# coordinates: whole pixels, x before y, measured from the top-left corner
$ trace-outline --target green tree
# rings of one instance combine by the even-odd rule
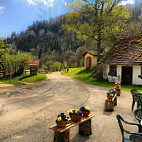
[[[54,66],[56,67],[56,71],[62,70],[61,69],[61,62],[56,62],[58,61],[54,62]]]
[[[95,0],[92,2],[90,2],[86,0],[76,0],[76,1],[69,5],[69,6],[74,12],[67,14],[67,17],[66,24],[62,26],[63,29],[68,31],[77,33],[78,35],[83,37],[85,41],[88,38],[94,40],[96,40],[97,44],[98,60],[98,62],[100,58],[101,46],[104,36],[105,35],[107,34],[107,30],[113,31],[115,29],[119,28],[120,24],[122,23],[126,23],[127,21],[127,19],[129,19],[131,15],[127,8],[122,6],[123,5],[118,5],[121,0]]]
[[[11,46],[12,45],[8,44],[7,45],[6,38],[0,38],[0,70],[4,71],[4,77],[5,75],[6,66],[7,60],[6,59],[6,55],[8,52]]]

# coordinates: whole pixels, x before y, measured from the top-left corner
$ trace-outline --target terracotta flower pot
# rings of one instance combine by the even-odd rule
[[[111,100],[114,96],[107,96],[107,98]]]
[[[83,115],[84,117],[88,117],[88,116],[90,113],[90,111],[85,112],[84,110]]]
[[[82,116],[83,115],[70,115],[71,121],[76,122],[81,120]]]
[[[56,121],[57,126],[62,128],[66,126],[66,123],[67,125],[69,121],[61,122]]]
[[[120,85],[115,85],[115,88],[120,88]]]

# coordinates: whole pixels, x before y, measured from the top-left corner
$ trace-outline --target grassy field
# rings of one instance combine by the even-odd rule
[[[94,73],[95,72],[91,69],[84,70],[84,68],[70,68],[68,73],[66,72],[62,72],[60,73],[77,79],[78,79],[86,83],[93,85],[105,87],[110,88],[114,88],[114,83],[111,83],[105,80],[98,80],[93,78]],[[122,90],[126,91],[130,91],[131,89],[135,89],[141,92],[142,92],[142,86],[134,85],[122,85]]]
[[[44,74],[40,74],[32,76],[31,77],[29,73],[25,73],[21,75],[13,78],[12,79],[11,83],[9,79],[0,79],[0,82],[8,83],[12,84],[16,84],[22,82],[31,82],[40,81],[46,79],[46,75]]]

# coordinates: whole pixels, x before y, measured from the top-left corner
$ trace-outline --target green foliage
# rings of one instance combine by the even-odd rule
[[[10,50],[11,45],[9,43],[8,45],[5,38],[0,38],[0,70],[5,70],[6,57],[6,53],[7,55],[9,48]]]
[[[41,67],[44,69],[52,72],[61,70],[61,62],[56,61],[56,62],[53,63],[53,61],[48,61]]]
[[[18,51],[17,53],[16,51],[12,49],[12,45],[8,44],[7,43],[7,39],[1,39],[0,42],[0,70],[4,71],[4,77],[8,77],[7,76],[10,72],[11,64],[13,69],[11,70],[13,71],[12,74],[14,75],[18,75],[22,74],[24,69],[28,66],[28,62],[30,57],[30,53],[26,53]]]
[[[54,66],[56,67],[56,71],[62,70],[61,69],[61,63],[59,62],[54,62]]]
[[[76,0],[76,1],[69,5],[69,6],[74,12],[67,14],[67,17],[66,24],[62,26],[63,29],[68,31],[77,33],[77,35],[83,37],[85,40],[88,39],[96,40],[97,42],[97,46],[98,56],[99,54],[98,60],[100,57],[101,47],[103,40],[104,42],[104,37],[108,35],[107,30],[111,31],[112,33],[115,29],[115,34],[117,34],[116,29],[118,29],[120,25],[120,24],[128,22],[127,21],[131,15],[127,8],[123,7],[122,5],[118,5],[120,1],[121,0],[107,0],[101,1],[103,0],[98,0],[94,2],[90,2],[83,0]]]
[[[40,81],[46,79],[46,75],[44,74],[38,74],[33,76],[29,76],[31,75],[27,73],[25,74],[23,74],[19,76],[13,78],[11,82],[11,84],[16,84],[22,82],[31,82]],[[0,79],[1,82],[10,83],[9,79]]]

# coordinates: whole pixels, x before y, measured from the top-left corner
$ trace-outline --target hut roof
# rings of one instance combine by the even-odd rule
[[[138,35],[134,36],[131,36],[123,37],[117,40],[117,41],[111,49],[110,47],[110,49],[103,57],[100,61],[100,63],[108,64],[112,64],[113,66],[113,64],[124,65],[142,65],[142,35]]]
[[[29,62],[29,66],[34,66],[38,67],[39,65],[39,59],[31,58],[30,58]]]
[[[88,50],[86,51],[81,55],[84,56],[88,53],[94,56],[95,56],[99,55],[97,53],[97,51],[90,51]]]

